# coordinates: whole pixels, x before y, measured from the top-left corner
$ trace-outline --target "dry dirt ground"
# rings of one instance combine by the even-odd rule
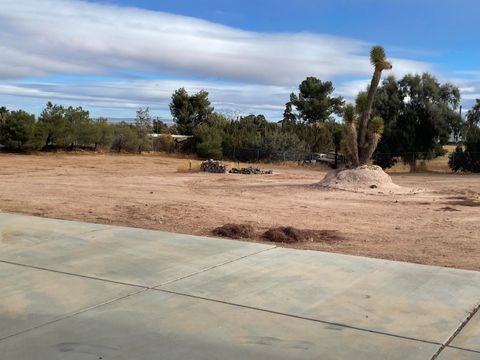
[[[185,172],[188,160],[156,155],[47,154],[29,155],[0,154],[0,211],[22,213],[55,218],[146,228],[200,235],[211,235],[214,228],[229,223],[244,223],[252,225],[259,234],[273,226],[293,226],[300,229],[325,230],[337,230],[338,239],[334,241],[307,242],[288,246],[467,269],[480,270],[480,176],[426,173],[420,174],[392,174],[394,182],[402,186],[427,189],[422,193],[402,195],[375,195],[323,189],[309,186],[323,178],[324,172],[296,166],[273,167],[274,175],[244,175]]]

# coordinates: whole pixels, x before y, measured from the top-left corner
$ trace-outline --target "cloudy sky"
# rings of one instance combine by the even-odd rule
[[[95,117],[100,116],[132,118],[137,107],[150,106],[154,115],[169,119],[168,102],[173,91],[182,86],[192,92],[206,88],[217,111],[228,113],[262,113],[272,120],[279,120],[289,95],[307,75],[333,81],[337,93],[351,100],[368,82],[372,71],[368,59],[369,47],[381,43],[394,64],[393,75],[430,71],[442,81],[450,81],[461,88],[464,108],[469,108],[475,98],[480,98],[480,48],[478,44],[478,26],[480,18],[480,2],[476,0],[338,0],[334,1],[320,0],[113,0],[95,1],[71,0],[0,0],[0,104],[12,109],[20,108],[39,114],[47,101],[85,107]]]

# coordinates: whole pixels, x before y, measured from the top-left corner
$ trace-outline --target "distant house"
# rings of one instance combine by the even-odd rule
[[[448,144],[457,144],[463,141],[462,136],[461,134],[457,134],[453,132],[451,132],[448,139]]]

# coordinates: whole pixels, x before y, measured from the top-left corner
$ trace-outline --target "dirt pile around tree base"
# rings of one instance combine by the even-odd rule
[[[374,165],[365,165],[354,169],[334,170],[327,173],[323,180],[313,186],[357,192],[360,192],[394,194],[401,194],[416,193],[420,191],[418,189],[414,190],[409,188],[399,186],[393,183],[391,178],[381,167]]]

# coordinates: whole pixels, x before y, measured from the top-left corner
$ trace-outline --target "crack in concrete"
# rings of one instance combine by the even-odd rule
[[[106,301],[98,304],[93,305],[89,307],[85,308],[79,310],[54,319],[46,322],[23,330],[13,334],[8,335],[0,339],[0,342],[10,338],[27,333],[28,332],[35,330],[48,325],[61,321],[75,316],[89,311],[103,306],[119,301],[129,297],[134,296],[149,290],[147,287],[138,291],[112,299]]]
[[[441,353],[446,347],[450,347],[449,345],[468,323],[475,315],[479,310],[480,308],[480,303],[478,303],[462,322],[452,334],[440,347],[430,360],[434,360],[438,358],[438,357]],[[454,347],[458,349],[471,351],[477,353],[477,351],[468,349],[463,349]],[[453,345],[452,348],[454,348]]]
[[[411,337],[374,330],[336,322],[290,314],[272,310],[236,303],[229,302],[216,299],[210,298],[189,294],[157,288],[153,288],[152,290],[163,292],[175,295],[183,296],[196,299],[218,303],[242,308],[252,310],[273,314],[292,318],[320,323],[328,325],[341,327],[353,330],[371,333],[381,335],[413,341],[435,345],[443,345],[439,342],[438,342]]]

